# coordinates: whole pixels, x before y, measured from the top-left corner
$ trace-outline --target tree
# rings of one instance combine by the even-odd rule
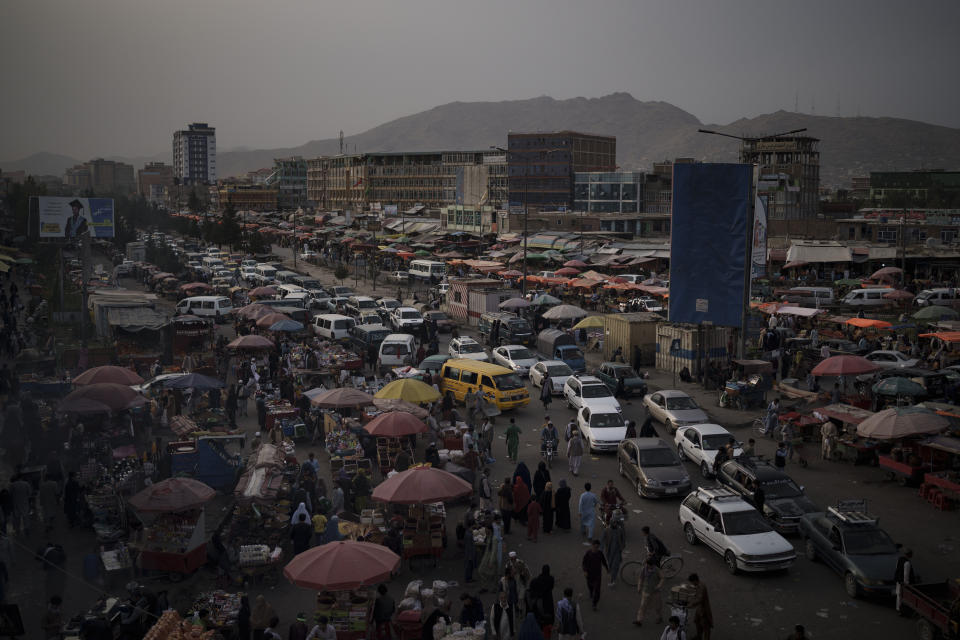
[[[265,253],[270,249],[264,240],[263,235],[257,232],[247,234],[246,250],[255,255]]]
[[[223,211],[220,229],[223,242],[227,244],[232,248],[240,244],[242,229],[237,221],[235,208],[229,203]]]
[[[334,273],[334,277],[341,282],[341,286],[345,278],[349,276],[349,270],[345,265],[341,263],[337,267]]]
[[[203,205],[196,191],[196,187],[193,187],[190,192],[188,199],[188,207],[191,212],[195,214],[200,213],[203,208]]]

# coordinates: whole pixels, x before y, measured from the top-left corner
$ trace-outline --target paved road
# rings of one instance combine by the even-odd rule
[[[580,478],[572,479],[562,458],[554,466],[553,481],[565,478],[574,490],[573,508],[585,480],[597,487],[612,478],[630,503],[626,560],[639,556],[640,526],[648,523],[673,551],[686,559],[682,576],[696,570],[710,591],[717,628],[714,638],[784,638],[796,623],[805,624],[813,638],[913,638],[913,622],[898,617],[888,603],[852,600],[845,595],[841,578],[823,566],[800,558],[788,572],[771,575],[728,575],[721,558],[701,546],[691,547],[683,540],[677,520],[678,502],[641,500],[618,474],[613,455],[586,457]],[[916,497],[915,491],[882,481],[879,470],[816,461],[806,470],[793,465],[787,468],[817,504],[826,505],[846,497],[865,497],[893,538],[914,549],[918,568],[925,578],[938,579],[960,575],[960,557],[957,550],[957,513],[937,513]],[[507,550],[516,550],[535,573],[543,563],[549,563],[557,580],[557,594],[566,585],[574,586],[581,601],[587,603],[584,580],[579,568],[584,547],[578,532],[541,537],[537,544],[527,542],[525,534],[517,529],[507,539]],[[599,612],[584,611],[587,632],[613,638],[659,638],[660,630],[651,624],[638,630],[630,624],[639,597],[620,582],[613,590],[605,585]],[[32,560],[17,557],[12,575],[10,600],[21,603],[30,630],[35,632],[42,609],[43,584]],[[276,608],[285,626],[299,611],[312,612],[314,593],[282,582],[275,589],[251,589],[252,596],[263,592]],[[413,578],[463,580],[462,558],[451,543],[438,568],[415,574],[407,565],[389,587],[397,599],[406,583]],[[524,430],[520,456],[532,470],[538,461],[538,430],[544,414],[537,400],[512,414]],[[92,532],[66,532],[61,525],[53,537],[67,543],[70,571],[79,576],[81,555],[96,547]],[[154,582],[154,588],[169,588],[174,605],[188,607],[191,596],[211,585],[211,575],[203,570],[177,586]],[[715,420],[729,426],[747,422],[751,416],[722,410],[708,404],[714,395],[699,391],[692,385],[680,385],[699,398]],[[94,598],[94,590],[77,580],[69,582],[66,610],[71,616]],[[492,478],[502,478],[511,474],[514,466],[505,462],[503,439],[497,437]],[[550,416],[561,428],[573,413],[556,401],[551,406]],[[644,414],[639,400],[624,404],[626,416],[640,422]],[[650,383],[654,390],[673,384],[671,375],[652,372]],[[450,509],[449,538],[454,541],[454,524],[463,507]],[[332,284],[330,273],[311,268],[312,275]],[[240,425],[252,433],[257,427],[252,417]],[[689,466],[690,477],[700,482],[698,470]],[[773,446],[764,441],[760,452],[772,453]],[[480,596],[487,607],[492,603],[492,593]],[[734,430],[744,440],[748,435],[746,429]],[[30,549],[42,540],[23,541]],[[225,325],[222,329],[232,338],[232,329]],[[453,589],[452,597],[459,597],[460,589]],[[304,457],[309,448],[297,451]],[[496,425],[501,432],[505,420]]]

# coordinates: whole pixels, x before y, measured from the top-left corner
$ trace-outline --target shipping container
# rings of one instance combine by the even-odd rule
[[[728,358],[727,346],[733,335],[733,329],[728,327],[700,326],[684,324],[674,324],[662,322],[657,325],[657,343],[656,368],[667,372],[679,371],[687,366],[692,376],[696,377],[704,363],[704,359],[708,358],[716,362],[725,364]],[[671,348],[675,340],[679,341],[675,352],[671,354]]]
[[[603,357],[605,361],[610,361],[618,347],[621,348],[625,362],[634,366],[654,366],[657,348],[657,327],[664,319],[660,314],[645,312],[610,314],[604,316],[604,330]]]

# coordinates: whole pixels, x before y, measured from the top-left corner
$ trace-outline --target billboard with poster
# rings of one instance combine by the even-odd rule
[[[109,198],[81,198],[40,196],[35,198],[40,238],[74,238],[88,232],[91,238],[114,238],[114,200]]]

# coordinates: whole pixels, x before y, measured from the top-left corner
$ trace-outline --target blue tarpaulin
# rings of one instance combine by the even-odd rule
[[[673,165],[673,208],[671,230],[671,254],[669,318],[671,322],[696,323],[709,322],[717,326],[740,327],[743,304],[746,237],[752,188],[752,165],[694,163]]]

